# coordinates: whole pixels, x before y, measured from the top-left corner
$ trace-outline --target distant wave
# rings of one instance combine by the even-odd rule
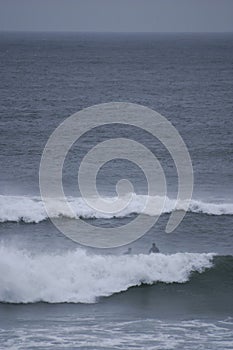
[[[170,255],[158,254],[143,255],[145,254],[125,256],[127,255],[88,255],[83,249],[56,254],[45,254],[33,255],[28,252],[12,248],[0,246],[0,302],[17,303],[32,303],[41,301],[52,303],[68,302],[79,303],[90,303],[97,302],[99,297],[109,296],[113,294],[125,291],[129,288],[146,284],[150,285],[158,282],[162,282],[167,284],[174,283],[184,283],[189,281],[193,272],[202,273],[207,269],[213,267],[213,262],[214,254],[210,253],[206,254],[190,253],[178,253]]]
[[[147,212],[143,210],[147,196],[134,194],[133,198],[129,205],[123,210],[113,215],[98,212],[88,206],[82,198],[69,197],[68,199],[69,203],[73,210],[73,214],[71,218],[65,211],[62,200],[54,199],[53,204],[53,218],[61,216],[68,217],[73,219],[84,218],[88,219],[97,218],[110,219],[114,217],[118,218],[130,216],[130,215],[143,213],[152,216],[157,215],[159,211],[159,205],[163,199],[162,197],[153,197],[154,204],[153,209]],[[5,222],[9,221],[16,222],[22,221],[26,223],[38,223],[44,220],[48,219],[42,200],[38,197],[16,196],[8,196],[0,195],[0,222]],[[200,200],[191,200],[189,207],[189,212],[206,214],[211,215],[233,215],[233,203],[218,203],[204,202]],[[163,213],[170,213],[175,210],[176,200],[166,197]],[[178,205],[178,210],[184,210],[185,202],[180,201]]]

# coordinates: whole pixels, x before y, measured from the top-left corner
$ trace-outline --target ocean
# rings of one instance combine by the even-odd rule
[[[233,99],[233,34],[188,34],[40,33],[0,33],[0,162],[1,166],[0,189],[0,349],[211,349],[233,349],[233,185]],[[63,166],[63,187],[69,203],[73,208],[73,216],[66,215],[59,197],[53,202],[53,215],[65,228],[81,221],[104,230],[111,227],[119,230],[142,214],[142,204],[148,197],[148,185],[142,169],[119,154],[119,159],[110,160],[100,168],[96,181],[99,193],[107,199],[115,198],[117,181],[127,179],[134,185],[131,204],[117,215],[102,213],[89,208],[81,194],[78,184],[78,172],[83,158],[92,147],[109,139],[120,138],[131,139],[143,145],[158,157],[166,178],[167,191],[161,215],[151,229],[135,241],[123,246],[104,248],[96,248],[80,244],[61,233],[48,216],[40,194],[39,181],[40,162],[45,145],[53,131],[71,115],[93,105],[112,102],[132,103],[147,107],[163,115],[177,130],[186,144],[192,161],[194,180],[193,194],[186,214],[179,226],[171,233],[164,232],[171,213],[177,210],[175,206],[179,180],[174,160],[161,142],[144,130],[112,120],[112,124],[94,128],[80,137],[69,150]],[[161,252],[154,254],[147,254],[154,241]],[[143,214],[144,218],[157,216],[156,207]],[[178,212],[185,210],[181,202]],[[124,254],[128,248],[132,249],[131,254]]]

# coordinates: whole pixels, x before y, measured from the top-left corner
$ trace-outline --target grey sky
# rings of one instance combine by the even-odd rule
[[[134,32],[193,32],[197,31],[204,32],[216,32],[233,31],[233,0],[0,0],[0,30],[51,31],[93,31]]]

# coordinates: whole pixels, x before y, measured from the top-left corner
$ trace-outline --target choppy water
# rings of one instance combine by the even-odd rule
[[[0,107],[0,160],[1,164],[0,199],[0,348],[19,349],[77,349],[138,349],[229,349],[233,348],[232,316],[233,312],[232,293],[233,274],[232,247],[233,204],[232,191],[233,168],[232,157],[233,103],[233,38],[231,34],[166,35],[54,34],[5,34],[0,35],[1,102]],[[177,176],[174,164],[167,150],[149,134],[132,127],[113,126],[96,129],[85,135],[70,150],[64,166],[64,187],[74,211],[73,217],[67,217],[58,199],[54,201],[54,216],[69,226],[69,221],[83,219],[92,224],[104,227],[126,224],[140,214],[146,197],[146,182],[142,171],[131,163],[120,160],[110,162],[101,169],[97,179],[99,191],[107,197],[116,196],[115,185],[120,178],[128,178],[133,183],[135,192],[131,205],[118,215],[101,215],[88,207],[80,196],[77,184],[77,172],[81,159],[92,146],[111,137],[128,137],[142,143],[153,151],[161,162],[166,175],[168,190],[163,213],[158,222],[145,236],[130,245],[133,254],[123,256],[128,247],[104,250],[85,248],[73,242],[59,232],[49,220],[39,196],[38,175],[41,153],[50,134],[65,118],[83,108],[100,102],[124,101],[142,104],[154,109],[166,117],[177,128],[188,147],[194,167],[194,194],[185,218],[178,228],[171,234],[165,234],[165,227],[170,213],[174,210],[177,187]],[[148,250],[154,240],[162,253],[148,256]],[[156,198],[154,210],[144,214],[152,216],[157,215]],[[185,203],[180,203],[179,211]]]

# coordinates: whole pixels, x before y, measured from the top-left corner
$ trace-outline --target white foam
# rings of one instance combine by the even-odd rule
[[[220,321],[203,321],[203,319],[181,320],[166,320],[154,318],[139,318],[135,320],[120,320],[118,316],[116,321],[113,314],[109,323],[109,317],[105,317],[105,313],[100,314],[99,317],[74,317],[72,311],[70,315],[65,314],[65,321],[55,318],[54,323],[51,319],[46,325],[44,322],[34,322],[30,324],[31,320],[28,316],[23,322],[18,322],[16,327],[0,327],[0,337],[2,349],[14,350],[23,349],[52,349],[58,344],[65,344],[66,349],[73,349],[76,343],[79,348],[98,349],[140,349],[144,350],[181,349],[189,350],[198,349],[213,349],[224,350],[233,348],[232,333],[232,327],[223,327]],[[90,327],[94,330],[90,336]]]
[[[42,301],[53,303],[60,302],[90,303],[95,302],[102,296],[108,296],[118,292],[124,291],[133,286],[138,286],[142,283],[150,284],[158,282],[173,283],[173,282],[182,283],[186,282],[189,278],[191,271],[197,271],[201,272],[206,268],[211,267],[214,254],[177,253],[172,255],[156,254],[147,255],[141,254],[128,256],[124,255],[120,256],[111,255],[107,256],[99,255],[88,255],[84,250],[80,249],[62,254],[48,254],[32,255],[28,252],[2,246],[0,248],[0,302],[23,303]]]
[[[48,218],[42,200],[38,197],[16,196],[6,196],[0,195],[0,222],[15,221],[33,222],[37,223]],[[128,206],[121,211],[114,214],[114,215],[96,211],[87,205],[85,201],[81,198],[68,197],[68,201],[73,211],[71,218],[77,219],[81,217],[86,218],[104,218],[109,219],[115,217],[125,217],[134,213],[137,214],[143,213],[147,215],[153,216],[158,215],[160,206],[163,201],[163,198],[158,196],[150,199],[153,204],[151,205],[149,210],[144,210],[145,204],[148,197],[144,195],[138,195],[134,194],[132,200]],[[205,202],[198,200],[191,200],[188,211],[195,213],[202,213],[212,215],[233,215],[233,203],[215,203]],[[185,210],[185,201],[180,201],[176,207],[176,200],[166,197],[163,213],[170,213],[176,209],[181,210]],[[66,211],[63,200],[58,199],[53,199],[52,208],[53,217],[65,216],[65,217],[69,216]]]

